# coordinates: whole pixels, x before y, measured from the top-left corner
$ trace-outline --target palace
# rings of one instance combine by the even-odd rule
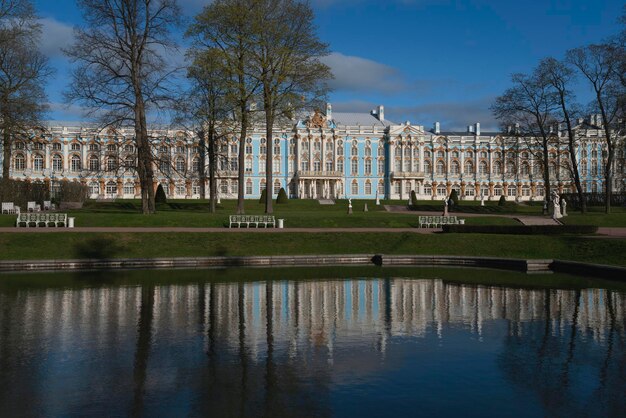
[[[290,198],[352,198],[367,199],[382,198],[407,200],[413,190],[419,199],[442,199],[455,189],[461,199],[496,200],[503,196],[510,200],[545,200],[541,165],[534,150],[524,141],[502,133],[481,131],[480,123],[471,124],[465,132],[444,131],[437,122],[431,130],[409,122],[396,123],[386,120],[383,105],[369,113],[334,113],[329,103],[326,110],[275,129],[273,143],[267,144],[262,123],[252,126],[245,147],[245,198],[258,198],[265,187],[266,147],[272,146],[274,158],[272,165],[274,181],[270,188],[275,196],[284,187]],[[15,179],[49,183],[53,193],[61,180],[80,181],[88,186],[91,199],[139,198],[139,184],[134,171],[135,151],[132,129],[98,131],[87,126],[50,125],[47,129],[35,132],[31,139],[14,141],[10,177]],[[163,129],[151,131],[155,161],[155,187],[161,183],[170,198],[199,198],[209,186],[199,175],[204,159],[196,137],[190,132]],[[593,116],[588,120],[578,120],[576,131],[579,139],[577,154],[582,183],[586,192],[601,192],[603,188],[603,157],[605,149],[599,118]],[[217,169],[217,187],[220,198],[236,198],[238,186],[238,138],[234,138],[219,145],[219,161]],[[573,191],[565,132],[555,129],[555,141],[549,151],[549,168],[554,187],[561,192]],[[624,144],[616,152],[614,191],[624,190]]]

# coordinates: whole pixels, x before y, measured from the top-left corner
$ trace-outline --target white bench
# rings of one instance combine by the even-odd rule
[[[448,224],[464,224],[465,219],[459,219],[455,216],[419,216],[419,223],[420,227],[436,227]]]
[[[275,217],[268,215],[229,215],[229,228],[233,228],[235,224],[239,229],[244,225],[249,228],[253,226],[258,228],[262,225],[267,229],[270,225],[275,228]]]
[[[30,212],[37,212],[41,211],[41,207],[34,201],[27,203],[27,211]]]
[[[44,226],[46,227],[51,226],[60,227],[58,226],[68,227],[68,216],[64,213],[22,213],[17,216],[16,227],[36,227]]]
[[[20,212],[20,208],[19,206],[15,206],[13,202],[3,202],[1,208],[1,213],[4,214],[19,214]]]

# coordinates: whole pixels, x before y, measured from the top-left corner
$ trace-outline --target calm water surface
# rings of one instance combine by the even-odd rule
[[[0,276],[0,416],[111,416],[316,417],[451,416],[624,416],[626,409],[626,292],[580,285],[574,288],[535,288],[463,283],[463,275],[508,276],[524,281],[527,276],[474,270],[453,272],[454,281],[447,280],[445,271],[436,270],[407,277],[299,279],[298,273],[277,273],[273,281],[248,272],[238,280],[220,278],[205,272],[113,273],[103,276]]]

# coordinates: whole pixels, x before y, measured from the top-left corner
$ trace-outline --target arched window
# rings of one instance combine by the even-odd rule
[[[430,174],[432,171],[431,164],[429,160],[425,160],[427,161],[424,161],[424,169],[425,173]]]
[[[450,167],[450,173],[453,175],[458,175],[460,172],[460,166],[458,162],[456,161],[452,161]],[[439,175],[439,163],[441,163],[443,167],[443,162],[441,161],[438,163],[438,173]]]
[[[358,195],[359,193],[359,189],[358,182],[355,180],[354,180],[351,185],[351,194],[354,195]]]
[[[281,188],[281,184],[279,180],[275,180],[274,184],[273,193],[274,195],[278,195],[278,192],[279,194]]]
[[[354,175],[358,174],[358,160],[355,158],[351,160],[351,174]]]
[[[106,187],[105,190],[107,196],[111,197],[117,195],[117,185],[114,181],[110,181],[106,183]]]
[[[100,162],[98,157],[94,155],[91,155],[89,158],[88,163],[89,161],[89,170],[94,172],[100,170]]]
[[[313,162],[313,171],[316,172],[320,172],[321,170],[321,162],[320,160],[316,158]]]
[[[399,172],[402,171],[401,159],[397,158],[395,162],[395,171]]]
[[[500,185],[496,185],[494,188],[494,196],[501,196],[502,194],[502,187]]]
[[[586,161],[582,161],[580,164],[580,175],[585,176],[587,175],[587,163]]]
[[[509,185],[507,191],[507,195],[510,197],[515,197],[517,194],[517,187],[513,185]]]
[[[134,195],[135,190],[134,189],[134,183],[130,182],[126,182],[125,184],[124,182],[123,191],[124,195]]]
[[[552,161],[549,165],[549,175],[552,176],[556,176],[557,171],[556,168],[556,164],[553,162]]]
[[[81,149],[81,145],[78,143],[72,143],[71,146],[71,151],[80,151]]]
[[[253,162],[252,158],[246,158],[245,163],[245,172],[248,173],[252,173],[253,167]],[[198,162],[198,169],[193,171],[199,172],[199,159]]]
[[[365,150],[365,155],[366,157],[370,157],[372,154],[371,148],[370,147],[366,147]]]
[[[266,183],[265,179],[262,179],[259,184],[259,194],[262,194],[263,190],[267,189],[266,188]]]
[[[506,174],[511,174],[509,175],[515,174],[515,166],[514,162],[510,161],[508,161],[506,165]]]
[[[246,187],[245,191],[246,195],[250,195],[252,194],[253,184],[251,179],[248,179],[246,182]]]
[[[52,158],[52,168],[54,172],[61,172],[63,169],[63,161],[61,156],[57,154],[55,154]]]
[[[445,173],[445,164],[443,161],[439,160],[436,165],[436,174],[439,175],[444,175]]]
[[[238,192],[238,181],[239,180],[235,179],[231,181],[231,194],[237,194]]]
[[[343,148],[342,146],[338,146],[337,149],[337,155],[343,155]]]
[[[351,156],[358,156],[358,148],[355,146],[354,145],[351,149]]]
[[[280,173],[281,169],[281,162],[280,158],[275,158],[273,161],[273,165],[272,167],[273,173]],[[321,171],[320,169],[319,171]]]
[[[185,168],[185,159],[182,157],[177,157],[176,160],[176,170],[180,173],[182,173],[186,171]]]
[[[368,160],[365,160],[365,175],[371,175],[372,173],[372,163],[370,159],[366,159]]]
[[[221,180],[220,181],[220,193],[223,194],[228,194],[228,189],[229,183],[228,185],[228,180],[223,179]]]
[[[18,154],[15,156],[14,163],[14,167],[15,171],[24,171],[25,169],[25,159],[23,154]]]
[[[474,171],[474,169],[472,161],[469,160],[465,162],[464,171],[465,174],[468,175],[473,175]]]
[[[524,162],[521,166],[521,175],[524,176],[528,176],[530,173],[530,168],[528,164],[529,163]]]
[[[493,174],[498,175],[502,174],[502,165],[500,161],[496,161],[493,165]]]
[[[380,195],[383,195],[384,193],[384,184],[382,180],[379,180],[377,189],[377,193]]]
[[[341,173],[345,172],[344,171],[344,161],[341,157],[337,162],[337,171]]]
[[[107,171],[111,172],[116,170],[117,168],[117,162],[115,158],[112,157],[107,159]]]
[[[437,151],[437,158],[444,158],[444,151],[440,150],[441,151]]]
[[[372,193],[372,186],[370,181],[368,179],[365,184],[365,194],[367,195],[371,195]]]
[[[125,159],[124,165],[127,170],[134,169],[136,164],[135,163],[135,159],[132,155],[128,155]]]
[[[445,185],[438,185],[436,190],[438,196],[446,196],[447,194],[447,190]]]
[[[89,185],[89,191],[90,195],[98,195],[100,194],[100,190],[99,185],[97,182],[91,182]]]
[[[487,175],[488,173],[488,165],[485,161],[481,161],[479,165],[479,174],[482,175]]]
[[[33,170],[38,172],[43,171],[44,167],[44,161],[43,156],[39,155],[41,154],[35,154],[33,158]]]
[[[81,169],[81,160],[79,156],[75,155],[71,157],[71,161],[70,168],[72,172],[79,172]]]

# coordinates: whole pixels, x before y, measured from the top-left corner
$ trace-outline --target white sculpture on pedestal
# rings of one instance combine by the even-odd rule
[[[560,203],[560,197],[557,191],[553,190],[551,194],[553,210],[553,219],[558,219],[562,218]]]
[[[444,205],[444,209],[443,216],[448,216],[448,198],[446,197],[443,198]]]
[[[564,217],[567,216],[566,207],[567,207],[567,203],[565,199],[563,198],[561,201],[561,209],[562,213],[560,214]]]

